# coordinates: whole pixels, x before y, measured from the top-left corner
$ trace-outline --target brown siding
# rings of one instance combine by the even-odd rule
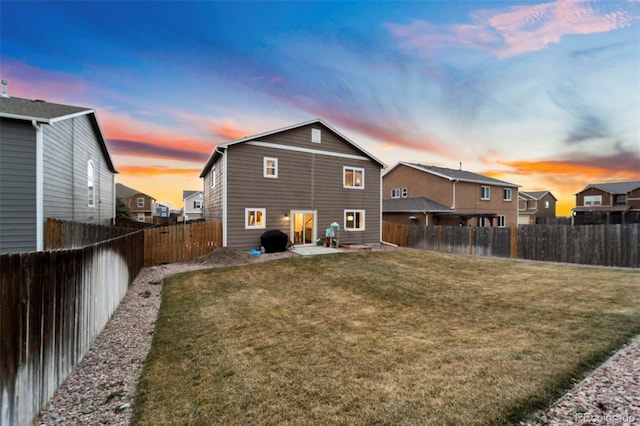
[[[441,177],[406,166],[401,164],[383,176],[383,198],[391,198],[391,189],[408,187],[408,197],[424,197],[446,206],[453,207],[453,182]],[[480,190],[481,184],[465,182],[457,182],[455,186],[455,211],[462,213],[494,213],[505,216],[505,226],[517,226],[517,207],[518,193],[517,188],[512,188],[511,201],[503,201],[503,187],[496,185],[485,185],[490,187],[490,200],[480,200]],[[451,224],[456,225],[457,221],[443,219],[440,225]],[[473,221],[470,225],[477,225],[477,221]]]
[[[371,160],[361,160],[258,146],[242,143],[228,147],[227,206],[227,245],[234,248],[246,249],[259,247],[260,237],[265,230],[278,229],[290,235],[290,224],[284,215],[292,210],[316,210],[316,237],[323,237],[325,228],[334,220],[344,227],[344,209],[365,209],[365,231],[341,232],[340,242],[363,243],[379,242],[380,236],[380,166]],[[295,129],[266,138],[259,141],[362,156],[362,152],[353,148],[324,127],[315,125]],[[343,169],[344,165],[365,168],[365,190],[343,188]],[[245,208],[266,208],[266,229],[245,230]],[[263,157],[273,157],[278,159],[278,179],[263,177]],[[322,127],[322,144],[311,143],[311,127]]]
[[[584,197],[587,196],[602,195],[602,206],[612,206],[612,198],[610,194],[606,192],[596,188],[590,188],[580,193],[576,194],[576,206],[579,207],[584,206]]]
[[[637,190],[632,191],[627,194],[627,203],[630,207],[631,210],[640,210],[640,188],[636,189]]]

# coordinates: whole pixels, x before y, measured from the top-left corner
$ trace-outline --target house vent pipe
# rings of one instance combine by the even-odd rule
[[[11,97],[7,94],[7,90],[8,80],[3,79],[1,80],[2,88],[2,92],[0,95],[3,98],[9,98]]]

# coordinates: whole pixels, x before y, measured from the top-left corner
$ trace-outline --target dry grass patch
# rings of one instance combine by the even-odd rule
[[[150,356],[141,380],[135,415],[137,424],[421,424],[500,424],[514,422],[547,404],[598,363],[640,331],[640,299],[637,272],[464,257],[412,250],[295,258],[267,263],[181,274],[168,279]]]

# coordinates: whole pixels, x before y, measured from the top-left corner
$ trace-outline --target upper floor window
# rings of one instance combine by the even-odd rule
[[[510,188],[503,188],[503,200],[506,201],[511,201],[512,197],[512,189]]]
[[[145,205],[145,201],[143,197],[138,197],[137,200],[137,207],[140,208],[144,207]]]
[[[210,182],[211,188],[214,188],[216,185],[216,167],[215,165],[211,168],[210,177]]]
[[[276,158],[264,157],[263,162],[263,176],[267,178],[278,178],[278,159]]]
[[[409,188],[405,187],[403,188],[402,189],[402,198],[407,198],[408,196],[408,189]]]
[[[626,195],[624,194],[619,194],[615,196],[615,203],[618,204],[626,204]]]
[[[343,169],[343,187],[346,188],[364,189],[364,169],[344,166]]]
[[[584,196],[584,206],[598,206],[602,205],[602,196],[600,195],[591,195],[589,196]]]
[[[89,207],[95,207],[95,170],[93,161],[89,160],[87,163],[87,203]]]
[[[391,190],[391,198],[400,198],[400,195],[401,193],[399,188],[394,188],[392,189]]]
[[[358,231],[365,231],[365,210],[344,210],[345,230]]]
[[[490,198],[490,187],[488,186],[481,186],[481,199],[484,200],[489,200]]]
[[[544,204],[544,208],[546,209],[550,208],[550,202],[547,200],[545,200]]]
[[[201,209],[203,204],[203,201],[201,200],[194,200],[193,205],[194,209]]]

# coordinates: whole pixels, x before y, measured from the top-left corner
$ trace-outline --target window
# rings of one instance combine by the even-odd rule
[[[584,199],[584,206],[598,206],[602,204],[602,196],[600,195],[594,195],[590,196],[585,196]]]
[[[550,203],[547,199],[544,203],[544,208],[546,209],[550,208]]]
[[[137,217],[137,221],[140,222],[145,222],[145,214],[143,213],[138,213]]]
[[[400,198],[400,190],[399,188],[395,188],[391,190],[391,198]]]
[[[264,229],[266,226],[266,209],[262,208],[245,208],[245,229]]]
[[[626,204],[626,195],[624,194],[617,194],[615,197],[615,203],[618,204]]]
[[[95,189],[94,185],[95,181],[95,177],[94,164],[90,159],[87,163],[87,203],[89,207],[95,207]]]
[[[321,130],[319,129],[312,128],[311,131],[311,139],[313,143],[321,143]]]
[[[512,197],[512,189],[510,188],[503,188],[503,200],[506,201],[511,201]]]
[[[193,205],[194,209],[201,209],[202,207],[203,201],[201,200],[194,200]]]
[[[278,178],[278,159],[276,158],[264,157],[263,162],[263,176],[267,178]]]
[[[344,176],[343,183],[344,188],[364,189],[364,169],[360,168],[356,168],[344,166],[343,171]]]
[[[365,210],[344,210],[344,216],[345,230],[356,231],[365,231]]]
[[[145,201],[143,197],[138,197],[137,200],[137,207],[140,208],[144,207],[145,205]]]
[[[497,226],[500,227],[505,227],[505,216],[503,215],[498,215],[497,218]]]
[[[490,187],[486,186],[481,186],[481,199],[484,200],[489,200],[490,198]]]
[[[402,198],[407,198],[408,194],[408,188],[404,187],[406,188],[402,188]]]
[[[214,188],[216,185],[216,169],[215,165],[211,168],[210,177],[211,188]]]
[[[485,217],[479,217],[478,220],[478,225],[479,227],[483,227],[490,226],[491,224],[490,219],[489,219]]]

